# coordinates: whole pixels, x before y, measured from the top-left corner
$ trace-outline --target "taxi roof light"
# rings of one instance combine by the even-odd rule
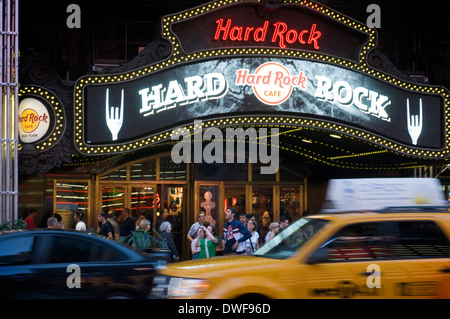
[[[435,178],[408,178],[366,178],[344,179],[333,179],[329,181],[325,200],[321,210],[322,213],[333,213],[356,212],[366,211],[371,212],[376,212],[396,209],[399,213],[402,210],[421,209],[429,211],[436,208],[443,209],[448,211],[449,205],[445,197],[440,181]]]

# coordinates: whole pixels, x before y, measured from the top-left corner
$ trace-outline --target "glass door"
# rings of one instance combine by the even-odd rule
[[[246,185],[235,185],[231,184],[229,185],[225,185],[225,192],[224,207],[223,211],[225,212],[228,207],[232,207],[235,208],[238,213],[243,212],[241,211],[246,212]]]
[[[138,217],[141,215],[152,223],[151,226],[153,229],[154,225],[154,218],[156,210],[160,209],[161,205],[160,195],[156,191],[155,185],[136,186],[132,185],[130,190],[131,196],[131,208],[132,214]]]
[[[183,231],[183,220],[185,213],[185,197],[184,199],[185,186],[182,184],[158,184],[158,190],[161,194],[161,201],[158,210],[158,218],[164,217],[159,213],[167,208],[168,214],[165,219],[170,222],[172,227],[172,236],[180,256],[183,256],[183,242],[186,236]]]
[[[197,209],[195,214],[196,216],[198,212],[203,211],[206,213],[206,223],[213,225],[217,230],[217,225],[220,224],[219,221],[220,216],[219,215],[219,184],[212,184],[207,185],[198,185],[198,192]],[[198,220],[195,218],[195,222]]]
[[[106,212],[113,211],[122,210],[125,206],[125,186],[101,185],[100,184],[101,190],[101,210]]]
[[[303,210],[303,197],[301,191],[301,187],[297,186],[298,187],[281,187],[280,196],[280,215],[286,215],[292,222],[298,219],[302,216]]]
[[[79,180],[75,181],[67,180],[55,180],[54,183],[54,207],[53,212],[60,215],[65,229],[74,229],[73,213],[77,211],[83,212],[85,215],[85,222],[87,219],[86,214],[90,211],[89,207],[90,203],[89,204],[90,180]]]
[[[262,218],[266,212],[272,216],[274,208],[273,206],[274,200],[274,186],[252,186],[252,192],[251,196],[252,200],[252,208],[251,212],[256,216],[257,220],[263,219]]]

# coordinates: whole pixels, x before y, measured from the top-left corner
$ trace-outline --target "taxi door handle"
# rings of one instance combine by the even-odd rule
[[[440,269],[440,272],[446,273],[450,273],[450,268],[442,268],[444,269]]]

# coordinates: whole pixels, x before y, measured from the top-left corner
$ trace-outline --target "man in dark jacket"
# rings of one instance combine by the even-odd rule
[[[125,236],[125,237],[130,235],[132,231],[136,230],[135,222],[131,217],[131,212],[129,208],[124,208],[122,211],[122,216],[123,220],[120,226],[120,237]]]
[[[241,254],[245,253],[245,241],[251,238],[251,234],[247,228],[239,221],[234,218],[236,211],[234,208],[231,207],[226,210],[225,215],[226,221],[223,227],[222,246],[224,255],[231,254]]]

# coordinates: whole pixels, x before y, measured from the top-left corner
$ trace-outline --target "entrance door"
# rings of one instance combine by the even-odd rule
[[[139,186],[135,185],[130,185],[131,205],[130,204],[131,210],[136,216],[141,215],[147,219],[151,222],[151,227],[154,228],[155,226],[154,222],[154,218],[156,211],[160,209],[161,205],[160,196],[156,191],[156,185],[144,185],[140,184]]]
[[[222,224],[220,218],[219,210],[221,205],[220,206],[219,193],[219,184],[213,183],[203,184],[199,183],[197,187],[196,198],[196,207],[195,216],[196,216],[198,212],[203,211],[206,213],[206,222],[212,225],[217,229],[218,225]],[[195,222],[197,221],[196,217]]]
[[[102,184],[104,185],[100,185],[101,189],[101,211],[111,211],[122,210],[125,205],[125,194],[126,190],[125,186],[113,185],[106,185]]]
[[[157,214],[159,218],[160,213],[163,209],[167,209],[169,213],[167,219],[171,224],[172,228],[172,235],[179,254],[183,259],[186,250],[183,250],[183,242],[186,237],[186,235],[183,230],[183,221],[186,210],[185,198],[184,197],[185,189],[185,185],[175,184],[158,184],[158,193],[157,195],[161,194],[160,202]]]
[[[224,213],[223,215],[224,206],[223,183],[219,182],[195,182],[195,191],[194,210],[190,217],[191,222],[188,226],[188,230],[192,224],[197,222],[197,214],[202,211],[206,213],[206,221],[208,224],[215,226],[216,234],[221,239],[222,232]],[[188,240],[187,245],[190,251],[190,243]],[[219,243],[219,250],[221,246]]]
[[[84,213],[84,220],[87,222],[88,214],[91,210],[91,206],[92,204],[90,200],[91,184],[90,180],[54,180],[54,197],[53,204],[54,202],[53,212],[58,214],[62,217],[62,221],[65,229],[75,229],[75,224],[73,218],[73,212],[78,211]]]

